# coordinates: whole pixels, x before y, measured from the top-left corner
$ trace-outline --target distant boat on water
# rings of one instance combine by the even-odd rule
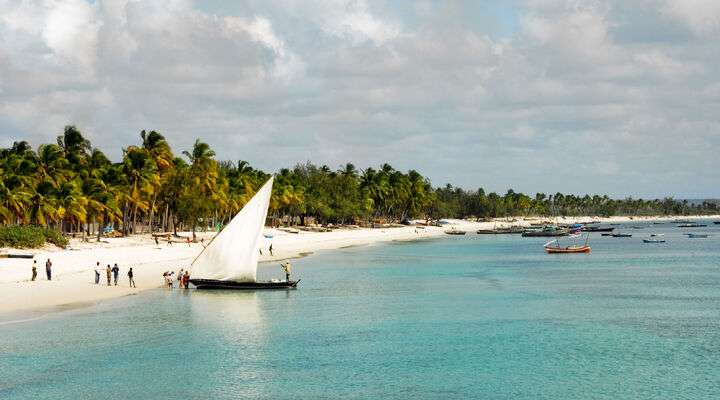
[[[621,237],[625,238],[628,237],[632,237],[632,234],[624,233],[617,233],[610,235],[613,237]]]
[[[524,231],[522,234],[523,237],[553,237],[568,236],[569,233],[567,229],[558,228],[554,226],[547,226],[542,229],[533,229]]]
[[[707,225],[705,224],[694,223],[690,222],[692,223],[687,223],[679,224],[678,227],[683,228],[690,228],[707,227]]]
[[[589,234],[586,235],[585,241],[583,245],[579,245],[575,244],[567,246],[562,246],[557,238],[547,243],[544,246],[545,251],[549,254],[559,254],[582,253],[587,253],[591,252],[591,248],[588,244]],[[581,235],[575,235],[571,238],[576,238]]]
[[[608,227],[590,226],[586,226],[581,229],[581,231],[586,232],[611,232],[616,228],[612,227]]]
[[[483,229],[480,229],[475,232],[478,234],[520,234],[524,232],[524,229],[520,227],[510,227],[508,228]]]
[[[688,238],[707,238],[710,236],[707,234],[701,234],[691,233],[687,233]]]
[[[713,224],[720,225],[720,221],[713,221]]]
[[[644,227],[640,226],[632,226],[632,229],[644,229]]]
[[[259,248],[263,235],[262,231],[266,218],[273,185],[272,176],[230,222],[230,223],[215,236],[194,260],[191,265],[191,271],[192,277],[189,281],[198,289],[222,289],[245,290],[272,289],[286,289],[295,288],[299,281],[285,280],[257,281],[257,267],[259,255]]]
[[[643,242],[646,243],[663,243],[667,242],[663,239],[660,239],[653,238],[649,239],[643,239]]]

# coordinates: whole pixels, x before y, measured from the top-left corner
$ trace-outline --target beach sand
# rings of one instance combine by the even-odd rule
[[[0,259],[0,314],[31,310],[58,310],[90,304],[107,299],[130,295],[162,285],[162,272],[187,268],[204,247],[200,244],[173,243],[172,247],[161,241],[159,247],[149,235],[136,235],[125,238],[103,238],[102,242],[82,242],[78,239],[72,239],[67,250],[49,246],[38,250],[0,249],[10,253],[33,254],[37,263],[38,277],[36,282],[30,282],[32,259]],[[266,229],[264,233],[273,235],[273,239],[264,239],[260,268],[278,267],[275,261],[300,257],[318,251],[393,241],[414,240],[442,236],[445,230],[451,227],[473,233],[476,229],[490,229],[513,225],[527,226],[548,219],[530,218],[515,218],[515,222],[503,218],[492,222],[473,222],[462,220],[450,220],[447,226],[418,229],[414,227],[339,229],[328,232],[308,232],[290,233],[275,229]],[[662,218],[628,217],[598,218],[594,217],[553,218],[556,223],[570,223],[593,220],[605,223],[625,223],[664,220],[688,219],[693,217],[666,217]],[[104,269],[106,265],[117,263],[120,268],[120,285],[107,287]],[[45,274],[45,261],[49,258],[53,262],[53,281],[47,281]],[[137,288],[128,288],[127,270],[133,267]],[[102,269],[100,285],[94,284],[94,271],[96,262],[100,262]],[[206,244],[214,233],[198,233],[198,238],[204,238]],[[273,246],[273,257],[266,251],[271,242]]]

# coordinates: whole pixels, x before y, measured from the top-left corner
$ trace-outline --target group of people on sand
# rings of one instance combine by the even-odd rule
[[[189,287],[190,274],[188,270],[184,270],[181,268],[176,275],[176,279],[178,283],[178,288],[183,288],[188,289]],[[173,276],[176,273],[171,271],[165,271],[163,275],[164,282],[167,287],[171,289],[174,287],[173,283],[174,281]]]
[[[52,263],[50,259],[47,259],[46,264],[45,262],[46,270],[46,276],[48,281],[52,281]],[[33,260],[31,281],[35,281],[37,278],[37,260]]]
[[[104,269],[101,267],[99,262],[96,262],[96,266],[94,270],[95,278],[95,284],[100,284],[100,278],[103,271],[104,270],[106,277],[107,286],[111,286],[111,276],[115,286],[118,286],[120,269],[116,262],[112,268],[109,263]],[[136,287],[134,279],[133,267],[128,270],[127,274],[130,287]]]

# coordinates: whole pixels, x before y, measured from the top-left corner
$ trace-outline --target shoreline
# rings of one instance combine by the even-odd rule
[[[155,244],[149,233],[120,238],[104,238],[102,242],[83,242],[79,239],[71,239],[68,249],[62,249],[52,246],[32,250],[22,249],[1,249],[12,253],[32,254],[37,261],[38,279],[34,282],[29,281],[32,259],[0,259],[0,315],[17,314],[24,318],[20,313],[28,311],[52,313],[70,308],[90,306],[104,300],[131,295],[163,286],[162,273],[188,267],[192,261],[202,249],[202,244],[173,243],[170,247],[165,243]],[[276,229],[266,228],[264,233],[274,236],[263,244],[259,268],[269,268],[271,264],[282,260],[303,258],[316,252],[398,241],[408,241],[442,237],[445,230],[452,227],[474,233],[478,229],[489,229],[510,226],[528,226],[532,223],[551,220],[557,223],[570,223],[593,220],[602,223],[637,223],[663,221],[671,222],[683,219],[719,219],[720,215],[710,216],[647,217],[609,217],[527,218],[497,219],[491,222],[476,222],[464,220],[447,220],[450,224],[440,227],[427,226],[420,230],[413,226],[385,228],[345,228],[324,232],[308,232],[290,233]],[[120,271],[118,286],[112,285],[108,287],[102,272],[100,284],[94,284],[94,268],[97,261],[103,269],[107,264],[119,263]],[[53,281],[47,281],[44,272],[44,265],[47,258],[53,261]],[[133,267],[137,288],[127,288],[127,269]],[[215,232],[199,232],[198,237],[208,241]],[[270,243],[274,250],[272,256],[267,254]]]

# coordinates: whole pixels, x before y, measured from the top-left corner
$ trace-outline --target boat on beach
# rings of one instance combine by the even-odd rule
[[[191,264],[191,277],[190,282],[198,289],[260,290],[265,289],[289,289],[296,288],[299,281],[287,280],[257,281],[257,268],[260,245],[263,240],[263,229],[266,218],[273,185],[272,176],[230,222],[212,239]]]
[[[443,232],[446,234],[451,235],[465,235],[466,233],[465,231],[459,230],[453,227],[453,228],[450,229]]]

